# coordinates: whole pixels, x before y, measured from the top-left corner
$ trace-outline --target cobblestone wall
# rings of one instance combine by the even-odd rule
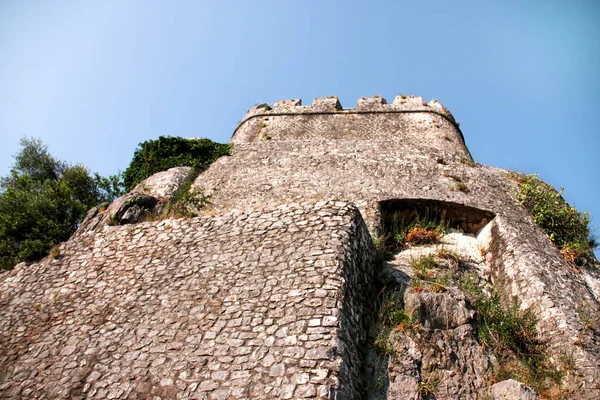
[[[313,204],[291,204],[264,211],[112,227],[81,234],[62,246],[60,258],[15,268],[0,284],[0,398],[12,398],[162,398],[303,398],[339,396],[356,399],[359,382],[360,351],[364,343],[365,318],[370,316],[364,307],[373,303],[374,250],[365,225],[355,207],[333,201]]]

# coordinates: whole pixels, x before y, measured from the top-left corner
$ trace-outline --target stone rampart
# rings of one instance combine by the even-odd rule
[[[110,227],[81,234],[62,246],[60,258],[15,268],[0,285],[0,398],[26,398],[69,399],[73,398],[124,399],[149,398],[180,399],[356,397],[361,384],[360,351],[366,340],[367,320],[373,313],[374,250],[365,225],[355,207],[331,201],[312,204],[290,204],[267,210]]]
[[[223,158],[198,177],[194,185],[211,196],[210,212],[304,199],[341,198],[358,206],[372,233],[377,234],[381,222],[380,209],[382,202],[396,199],[439,200],[468,206],[496,214],[494,239],[488,248],[491,268],[487,279],[494,283],[508,304],[512,302],[535,309],[539,322],[538,327],[548,346],[553,349],[552,360],[564,370],[564,359],[572,359],[575,373],[567,373],[571,387],[584,398],[593,398],[600,394],[597,384],[600,380],[600,341],[584,320],[600,314],[600,303],[598,298],[599,274],[593,270],[577,272],[563,258],[544,232],[533,222],[527,212],[513,197],[517,185],[508,178],[508,171],[476,164],[470,160],[454,125],[444,119],[447,124],[438,129],[436,122],[420,123],[430,114],[424,113],[358,115],[358,118],[384,118],[386,122],[359,124],[356,115],[339,110],[337,98],[316,101],[307,111],[308,116],[301,115],[304,108],[297,102],[279,104],[270,111],[263,111],[260,106],[250,111],[249,116],[260,116],[242,123],[232,140],[235,144],[232,156]],[[252,130],[249,123],[279,109],[282,115],[270,118],[263,127],[271,139],[266,139]],[[383,99],[360,100],[370,107],[388,107]],[[328,107],[325,115],[311,115],[313,108]],[[299,110],[297,114],[286,116],[284,110]]]
[[[259,141],[302,140],[308,141],[329,140],[366,140],[385,141],[393,145],[399,142],[427,148],[451,151],[469,159],[471,156],[466,146],[461,132],[451,113],[437,99],[426,103],[421,97],[409,96],[398,96],[391,105],[382,97],[360,98],[355,109],[343,109],[336,97],[315,99],[312,106],[302,106],[300,100],[278,101],[272,108],[264,104],[257,105],[248,112],[232,136],[231,143],[236,144]]]

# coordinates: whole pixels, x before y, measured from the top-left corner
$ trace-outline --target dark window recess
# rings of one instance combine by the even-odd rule
[[[380,202],[381,222],[380,230],[384,230],[386,226],[392,226],[395,221],[403,221],[409,223],[417,219],[422,219],[432,221],[445,221],[450,229],[457,229],[469,234],[477,234],[479,230],[494,218],[495,214],[489,211],[483,210],[457,203],[425,199],[392,199]]]

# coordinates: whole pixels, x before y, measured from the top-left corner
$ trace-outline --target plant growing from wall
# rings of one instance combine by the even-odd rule
[[[545,342],[539,335],[536,327],[538,322],[532,309],[520,310],[517,304],[506,305],[495,291],[490,294],[484,292],[477,281],[477,273],[464,273],[459,278],[458,285],[477,310],[477,329],[479,341],[485,346],[493,351],[499,361],[499,367],[495,374],[497,380],[514,379],[521,381],[532,387],[540,394],[547,392],[553,383],[559,385],[562,378],[561,374],[549,361]]]
[[[187,182],[182,189],[180,189],[169,206],[167,208],[165,213],[167,217],[184,218],[194,217],[197,216],[196,211],[202,208],[209,203],[208,197],[199,191],[190,189],[193,182]]]
[[[425,379],[420,381],[418,385],[418,392],[420,397],[424,399],[428,398],[434,394],[436,390],[438,383],[435,379],[430,377],[429,379]]]
[[[423,213],[412,212],[409,216],[402,212],[398,212],[393,214],[382,223],[380,239],[382,246],[390,252],[395,252],[401,250],[409,245],[424,245],[438,243],[446,232],[448,230],[449,224],[440,213],[433,210],[427,210]]]
[[[177,191],[169,204],[163,211],[161,217],[166,218],[172,217],[175,218],[188,218],[197,216],[196,212],[208,204],[209,204],[209,198],[200,190],[192,188],[194,181],[202,170],[198,167],[194,167],[190,171],[183,186]]]
[[[596,262],[593,251],[597,244],[589,231],[590,215],[586,212],[580,212],[574,207],[568,204],[563,198],[564,190],[562,186],[558,192],[550,185],[543,182],[535,175],[511,174],[510,178],[520,184],[515,198],[529,211],[533,219],[548,235],[550,239],[560,250],[565,259],[574,266],[592,265]]]
[[[155,140],[150,140],[139,144],[130,165],[123,173],[123,182],[127,191],[132,189],[143,180],[155,173],[175,167],[184,166],[196,167],[201,171],[207,168],[221,156],[230,154],[230,145],[216,143],[208,139],[189,139],[178,137],[162,136]]]
[[[417,258],[411,258],[410,262],[414,275],[411,280],[411,287],[417,292],[428,290],[434,292],[440,293],[446,290],[446,287],[450,281],[449,274],[440,271],[444,267],[437,263],[434,254]]]
[[[469,158],[463,156],[460,160],[461,164],[471,167],[475,167],[480,166],[482,165],[475,162]]]
[[[394,349],[389,340],[390,334],[393,329],[404,331],[415,328],[418,320],[413,316],[408,314],[404,309],[404,302],[400,290],[392,290],[384,288],[380,298],[379,310],[377,323],[378,327],[378,334],[373,345],[380,356],[387,356],[392,355]]]

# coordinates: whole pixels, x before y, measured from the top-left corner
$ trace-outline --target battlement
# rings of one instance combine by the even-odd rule
[[[428,104],[422,97],[410,95],[400,95],[395,98],[391,104],[387,103],[386,99],[380,96],[362,97],[358,99],[356,108],[343,108],[337,96],[332,96],[321,98],[314,98],[311,106],[303,106],[301,99],[279,100],[272,106],[265,103],[258,104],[249,110],[239,125],[244,124],[247,120],[261,116],[276,116],[282,114],[326,114],[330,113],[343,114],[366,113],[417,113],[421,112],[437,114],[447,119],[453,124],[458,127],[458,123],[450,112],[442,103],[435,99],[431,100]]]
[[[269,141],[363,140],[371,142],[378,141],[401,143],[406,146],[412,146],[411,152],[432,156],[437,153],[451,153],[471,159],[471,156],[464,142],[464,138],[454,117],[444,105],[435,99],[427,103],[422,97],[407,95],[399,95],[389,104],[383,96],[360,97],[357,102],[356,108],[344,109],[336,96],[315,98],[310,106],[303,106],[301,99],[281,100],[272,105],[258,104],[249,110],[232,135],[231,143],[236,144]]]

